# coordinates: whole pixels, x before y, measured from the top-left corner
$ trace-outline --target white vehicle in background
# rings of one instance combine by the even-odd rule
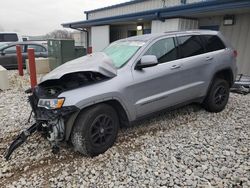
[[[14,32],[0,32],[0,47],[5,44],[11,43],[14,42],[22,42],[23,40],[22,38],[18,33]]]

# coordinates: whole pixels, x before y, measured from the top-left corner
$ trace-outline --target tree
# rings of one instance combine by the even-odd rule
[[[73,37],[72,33],[66,30],[55,30],[51,32],[47,34],[46,34],[45,38],[48,39],[73,39]]]

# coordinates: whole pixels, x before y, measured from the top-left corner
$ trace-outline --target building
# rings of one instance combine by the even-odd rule
[[[86,48],[86,33],[79,31],[74,31],[73,33],[72,31],[72,36],[75,42],[75,46],[82,46]]]
[[[113,41],[131,36],[145,34],[179,30],[202,29],[220,30],[231,42],[233,46],[237,49],[238,53],[239,73],[247,74],[250,75],[250,0],[136,0],[85,12],[87,20],[62,24],[63,27],[81,30],[87,34],[87,45],[93,52],[102,50],[104,48]]]

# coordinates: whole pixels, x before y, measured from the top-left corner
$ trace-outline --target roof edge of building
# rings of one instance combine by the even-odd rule
[[[164,18],[178,17],[182,17],[184,16],[180,13],[182,12],[189,13],[195,13],[199,12],[200,9],[204,9],[215,10],[220,10],[224,8],[228,9],[230,8],[234,8],[234,6],[240,7],[249,6],[250,6],[250,1],[248,0],[224,0],[218,1],[215,0],[211,1],[201,2],[189,4],[163,8],[144,11],[136,13],[130,13],[128,14],[109,17],[101,18],[92,20],[88,20],[73,22],[60,24],[64,27],[72,28],[76,27],[80,25],[103,25],[107,23],[121,21],[125,21],[135,19],[137,19],[143,16],[143,18],[154,19],[161,19],[161,14]]]
[[[148,1],[146,0],[131,0],[133,1],[128,1],[126,2],[113,5],[104,7],[91,10],[87,11],[84,11],[85,15],[86,14],[99,11],[106,10],[114,8],[116,8],[128,5],[139,3],[144,1]]]

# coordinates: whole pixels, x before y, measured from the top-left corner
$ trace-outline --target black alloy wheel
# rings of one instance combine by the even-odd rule
[[[108,142],[109,142],[113,135],[115,131],[114,127],[114,123],[111,117],[105,114],[100,114],[102,115],[97,116],[95,120],[93,122],[91,126],[91,135],[92,143],[98,147],[99,147],[106,144]]]
[[[226,107],[229,97],[230,91],[229,87],[229,83],[225,80],[224,79],[216,78],[212,83],[205,99],[203,103],[203,105],[206,110],[210,112],[220,112]]]
[[[220,105],[224,103],[227,98],[227,94],[228,96],[226,88],[223,86],[218,86],[215,91],[215,95],[214,97],[215,103],[216,105]]]
[[[98,104],[83,110],[78,116],[75,122],[71,135],[71,141],[74,147],[74,149],[84,155],[93,157],[100,154],[105,152],[109,148],[113,145],[116,139],[119,127],[119,119],[117,114],[113,107],[107,104]]]

